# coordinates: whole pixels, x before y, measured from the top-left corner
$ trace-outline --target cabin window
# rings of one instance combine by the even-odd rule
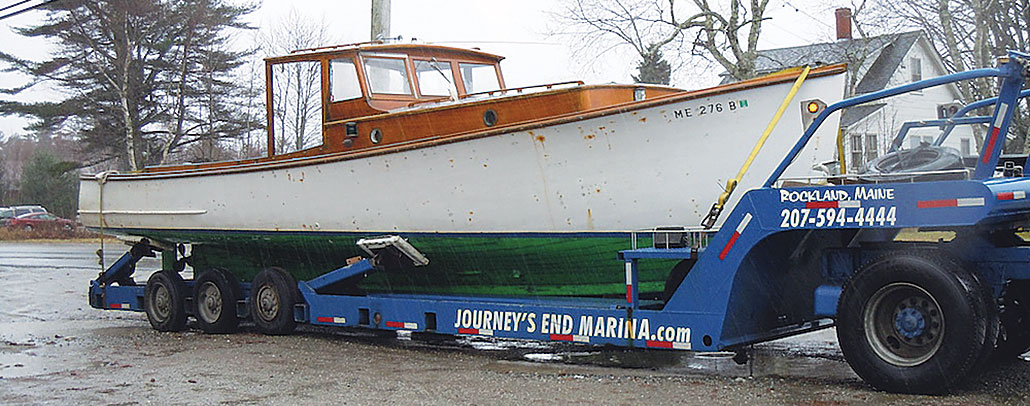
[[[452,85],[450,64],[446,62],[419,60],[415,60],[414,63],[416,76],[418,81],[420,95],[433,96],[449,96]]]
[[[362,92],[358,78],[356,68],[351,57],[344,59],[333,59],[330,63],[330,101],[340,101],[362,97]]]
[[[321,61],[299,61],[272,65],[272,105],[271,110],[274,125],[272,130],[275,141],[275,155],[304,149],[319,145],[322,140],[322,127],[323,123],[321,86],[322,86]]]
[[[411,95],[412,93],[407,71],[404,59],[369,57],[364,58],[366,74],[370,88],[373,93],[386,94]]]
[[[499,83],[495,67],[493,65],[485,64],[461,63],[459,66],[466,93],[477,93],[493,91],[500,89]]]

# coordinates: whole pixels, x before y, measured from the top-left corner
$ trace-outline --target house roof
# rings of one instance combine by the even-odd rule
[[[844,109],[840,121],[840,126],[844,127],[848,127],[856,123],[862,119],[882,108],[887,104],[883,103],[878,103],[876,104],[865,104],[851,107]]]
[[[867,86],[871,89],[879,85],[875,90],[881,90],[886,84],[887,80],[900,64],[904,57],[922,34],[921,30],[902,33],[825,43],[812,44],[802,46],[764,50],[759,51],[755,62],[757,75],[762,75],[793,67],[806,65],[815,66],[842,63],[870,65],[862,81],[872,80]]]
[[[903,62],[905,56],[923,34],[921,30],[908,32],[840,41],[758,51],[755,63],[757,75],[763,75],[798,66],[817,66],[841,63],[847,63],[852,74],[859,71],[862,75],[854,89],[854,94],[870,93],[884,89],[892,76]],[[841,125],[846,126],[853,124],[883,107],[882,105],[854,106],[843,113]],[[725,74],[724,83],[733,82],[734,80]]]

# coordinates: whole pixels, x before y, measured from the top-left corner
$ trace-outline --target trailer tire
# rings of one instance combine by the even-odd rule
[[[144,308],[148,321],[155,330],[164,332],[185,330],[187,317],[185,305],[186,286],[181,276],[177,272],[169,271],[160,271],[152,274],[148,280],[144,290]]]
[[[946,392],[973,370],[984,352],[985,343],[989,342],[989,314],[980,284],[968,271],[942,256],[938,251],[922,252],[895,252],[872,261],[864,266],[846,283],[838,304],[837,335],[844,356],[855,372],[867,382],[878,389],[894,392],[933,394]]]
[[[999,336],[994,356],[999,359],[1007,359],[1016,357],[1030,350],[1030,281],[1010,281],[1002,298],[1003,307],[1000,317],[1003,332]]]
[[[251,286],[251,315],[255,324],[261,332],[271,335],[283,335],[291,333],[296,327],[293,311],[295,305],[300,299],[300,294],[295,279],[282,268],[272,267],[261,271],[255,277]]]
[[[682,260],[675,265],[668,276],[665,284],[662,297],[663,301],[668,302],[679,287],[697,261],[696,257],[690,259]]]
[[[867,163],[866,174],[879,176],[870,177],[871,180],[890,180],[894,181],[913,180],[947,179],[956,176],[928,175],[911,175],[910,173],[930,172],[957,169],[963,169],[961,154],[953,148],[929,145],[923,145],[913,149],[898,150],[879,157]],[[896,175],[884,177],[882,175]]]
[[[238,279],[231,273],[222,269],[210,269],[197,278],[194,284],[194,303],[196,307],[194,314],[201,329],[207,333],[230,333],[235,331],[239,324],[236,309],[236,303],[242,296],[242,291]]]

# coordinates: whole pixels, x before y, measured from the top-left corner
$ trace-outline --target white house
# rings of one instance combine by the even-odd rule
[[[815,66],[842,63],[848,63],[849,77],[845,97],[870,93],[916,81],[946,74],[945,67],[921,30],[857,39],[850,38],[850,9],[837,9],[837,41],[795,47],[761,50],[756,61],[756,69],[759,74],[772,73],[786,68],[805,65]],[[905,122],[937,118],[937,106],[959,101],[960,94],[956,86],[949,84],[857,106],[845,110],[841,118],[841,128],[844,135],[845,159],[847,172],[862,172],[868,161],[887,152],[891,143]],[[971,126],[957,126],[943,145],[954,148],[966,156],[977,153],[977,146]],[[939,127],[911,129],[901,148],[913,148],[921,142],[930,143],[941,133]]]

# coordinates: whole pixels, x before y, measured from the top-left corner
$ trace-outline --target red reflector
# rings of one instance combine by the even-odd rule
[[[385,323],[386,327],[397,328],[404,328],[404,323],[402,322],[388,321]]]
[[[550,340],[561,341],[573,341],[573,336],[569,334],[550,334]]]
[[[811,202],[806,202],[806,208],[810,209],[827,208],[838,208],[838,201],[813,201]]]
[[[673,348],[673,342],[669,341],[659,341],[647,340],[646,342],[646,346],[648,347],[661,348]]]
[[[917,204],[917,208],[928,208],[951,207],[957,207],[958,204],[957,199],[946,199],[942,200],[918,201]]]
[[[725,258],[732,247],[740,236],[740,232],[734,232],[731,236],[730,240],[728,242],[720,253],[718,257],[721,260],[725,259]]]
[[[982,161],[984,163],[988,163],[993,151],[994,145],[996,142],[997,136],[1000,130],[1001,129],[997,127],[993,127],[990,136],[988,140],[985,144],[984,152]]]

